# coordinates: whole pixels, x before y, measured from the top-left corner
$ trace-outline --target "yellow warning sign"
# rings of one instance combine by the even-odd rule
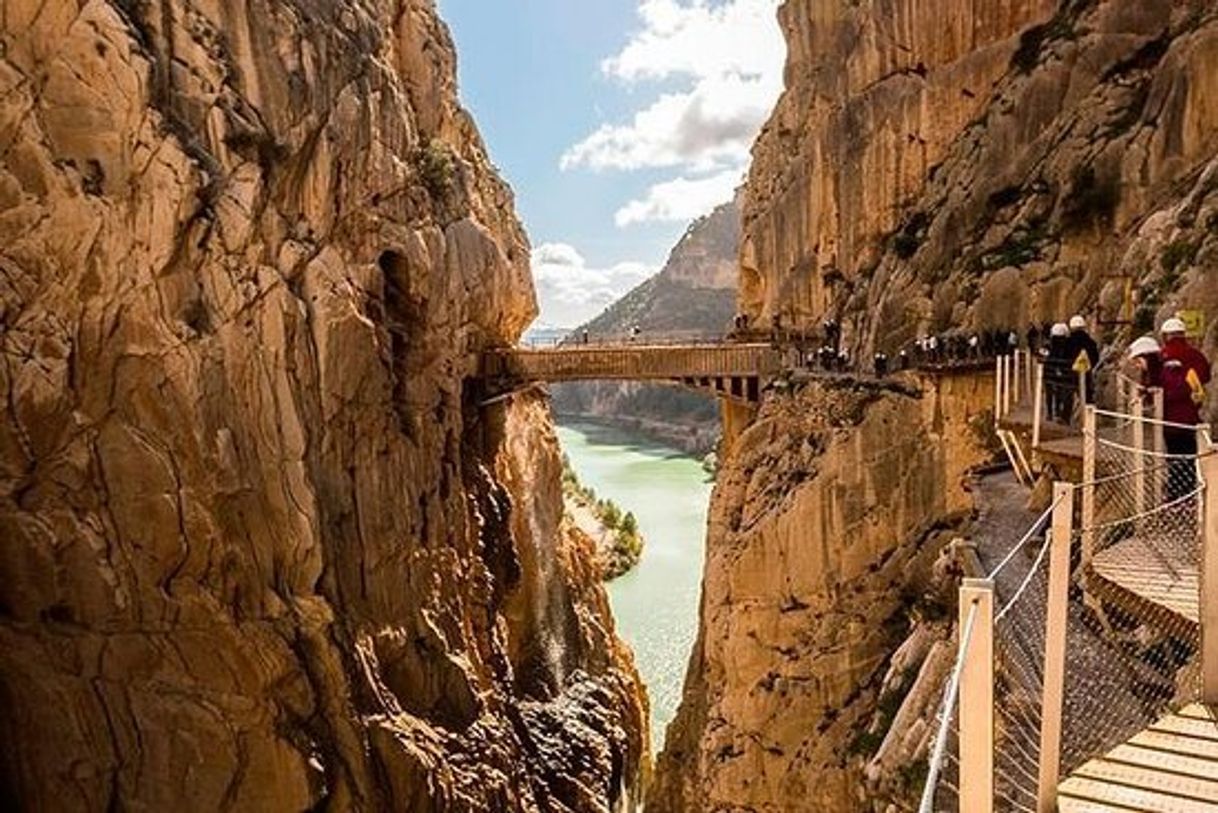
[[[1186,329],[1186,335],[1192,338],[1201,339],[1205,333],[1205,316],[1203,311],[1196,309],[1178,311],[1177,316],[1184,322]]]
[[[1081,350],[1073,365],[1073,371],[1077,373],[1085,373],[1091,371],[1091,362],[1086,350]]]

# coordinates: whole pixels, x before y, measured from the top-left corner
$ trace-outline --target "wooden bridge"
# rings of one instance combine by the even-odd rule
[[[768,343],[718,343],[575,345],[541,349],[527,348],[510,348],[487,351],[480,359],[479,374],[484,380],[497,383],[497,388],[508,391],[525,383],[594,380],[627,380],[664,382],[709,392],[744,403],[755,404],[759,399],[764,381],[778,374],[784,367],[782,351]]]

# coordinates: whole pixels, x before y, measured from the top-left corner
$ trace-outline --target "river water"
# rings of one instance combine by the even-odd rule
[[[636,516],[646,546],[637,568],[607,584],[619,634],[632,648],[651,701],[651,727],[653,750],[658,754],[663,742],[663,733],[678,707],[689,654],[696,634],[707,512],[712,483],[698,460],[628,432],[598,424],[564,421],[558,426],[559,439],[582,483],[594,489],[598,497],[607,497]]]

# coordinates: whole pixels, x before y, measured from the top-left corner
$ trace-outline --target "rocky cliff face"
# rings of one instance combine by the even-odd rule
[[[709,215],[694,222],[674,248],[663,270],[633,290],[595,319],[574,331],[571,341],[579,341],[585,328],[591,341],[623,340],[637,324],[644,342],[650,337],[696,340],[723,336],[730,328],[735,311],[737,258],[740,232],[739,200],[722,205]],[[704,453],[713,449],[719,434],[718,408],[711,397],[670,387],[629,382],[580,382],[552,386],[553,401],[556,412],[605,420],[648,434],[687,451]]]
[[[988,385],[983,379],[946,377],[887,388],[872,384],[811,385],[797,392],[771,396],[725,461],[712,502],[700,632],[687,676],[681,710],[668,732],[651,802],[663,810],[859,810],[863,763],[849,749],[867,725],[884,682],[886,664],[916,619],[947,529],[968,513],[969,501],[959,485],[966,469],[987,456],[974,421],[984,421]]]
[[[1106,320],[1136,316],[1137,325],[1114,331],[1112,339],[1123,340],[1178,306],[1203,303],[1173,297],[1188,274],[1214,273],[1203,246],[1215,227],[1202,216],[1213,186],[1211,165],[1218,153],[1218,114],[1210,102],[1217,55],[1218,13],[1208,1],[1143,3],[1130,0],[1030,0],[1001,7],[911,4],[882,15],[873,4],[831,6],[788,0],[781,13],[791,49],[788,89],[757,144],[746,199],[741,299],[754,317],[779,310],[813,326],[826,311],[840,316],[855,350],[893,349],[923,331],[1025,324],[1081,312]],[[1122,313],[1126,281],[1136,290],[1133,313]]]
[[[1207,316],[1206,349],[1218,346],[1218,107],[1212,104],[1218,57],[1218,12],[1212,3],[1120,0],[1031,0],[993,4],[786,1],[780,13],[790,49],[786,91],[756,145],[745,200],[740,287],[741,304],[759,327],[780,313],[786,323],[814,329],[828,313],[841,321],[854,356],[897,348],[922,332],[1022,325],[1077,313],[1123,322],[1104,326],[1103,339],[1112,350],[1178,308],[1200,308]],[[670,810],[867,810],[866,787],[899,797],[906,791],[892,781],[922,734],[909,729],[910,743],[884,743],[868,777],[852,747],[861,732],[877,736],[878,709],[887,699],[914,717],[943,669],[943,632],[930,623],[906,640],[898,596],[921,586],[923,558],[943,546],[923,533],[968,504],[958,476],[980,453],[964,444],[937,457],[919,445],[968,434],[943,428],[983,410],[988,393],[979,391],[941,400],[944,423],[929,419],[928,400],[889,396],[853,410],[851,421],[833,419],[840,397],[808,389],[796,395],[772,394],[728,461],[714,500],[699,645],[691,660],[684,702],[659,764],[658,797]],[[923,662],[914,687],[899,678],[902,663]]]
[[[455,101],[452,45],[429,0],[151,3],[9,0],[0,14],[0,383],[0,718],[2,795],[9,807],[44,810],[106,809],[619,810],[636,793],[646,750],[639,682],[618,640],[587,549],[561,534],[560,462],[546,407],[533,399],[480,409],[468,359],[482,346],[512,341],[535,315],[524,236],[472,123]]]

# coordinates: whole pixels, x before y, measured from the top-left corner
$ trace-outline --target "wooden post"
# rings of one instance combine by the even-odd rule
[[[1002,380],[1002,418],[1011,415],[1011,389],[1012,379],[1011,370],[1013,361],[1009,352],[1007,355],[1002,357],[1002,367],[1006,371]]]
[[[993,716],[993,582],[987,579],[964,579],[960,588],[959,609],[959,628],[963,634],[971,608],[976,604],[977,612],[967,650],[959,690],[959,809],[971,813],[990,813],[993,808],[994,721]]]
[[[1041,433],[1042,417],[1044,409],[1044,362],[1036,364],[1034,392],[1033,393],[1034,402],[1032,406],[1033,413],[1032,444],[1034,459],[1041,440]]]
[[[1202,494],[1203,520],[1201,531],[1202,557],[1200,622],[1202,643],[1202,701],[1207,704],[1218,704],[1218,447],[1209,442],[1208,432],[1204,434],[1202,443],[1199,447],[1200,456],[1200,472],[1204,485]]]
[[[996,426],[1001,421],[1002,413],[1003,381],[1003,366],[1002,357],[998,356],[995,360],[995,396],[994,413]]]
[[[1156,387],[1151,390],[1153,402],[1153,416],[1156,422],[1152,430],[1153,446],[1154,451],[1158,454],[1162,454],[1165,450],[1165,445],[1163,433],[1163,427],[1161,423],[1164,419],[1164,390],[1160,387]]]
[[[1092,404],[1084,407],[1083,448],[1082,502],[1082,527],[1081,564],[1084,568],[1089,564],[1094,552],[1095,494],[1097,437],[1097,420],[1096,409]]]
[[[1021,399],[1022,388],[1021,383],[1021,363],[1022,351],[1016,348],[1013,352],[1013,374],[1012,378],[1013,388],[1012,403],[1018,405]]]
[[[1069,483],[1054,483],[1054,508],[1052,520],[1046,607],[1046,622],[1044,648],[1044,672],[1038,782],[1038,813],[1054,813],[1057,808],[1063,708],[1071,538],[1073,530],[1074,486]]]
[[[1023,383],[1027,385],[1029,395],[1032,394],[1033,367],[1037,360],[1037,355],[1032,351],[1032,347],[1028,347],[1028,349],[1023,351],[1023,373],[1027,380]]]
[[[1087,393],[1086,380],[1086,372],[1081,370],[1078,374],[1078,403],[1081,411],[1085,411],[1088,405],[1086,398]]]
[[[1149,460],[1145,453],[1146,445],[1145,433],[1146,425],[1144,419],[1144,406],[1141,398],[1134,398],[1130,404],[1132,417],[1132,444],[1136,452],[1134,463],[1135,467],[1133,481],[1135,516],[1141,517],[1145,513],[1146,505],[1146,470]]]

